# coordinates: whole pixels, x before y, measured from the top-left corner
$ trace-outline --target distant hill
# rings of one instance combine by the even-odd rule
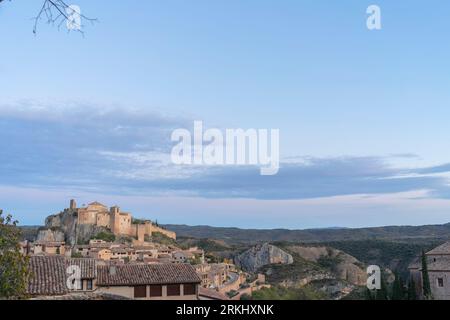
[[[427,243],[431,240],[438,241],[445,241],[450,239],[450,223],[441,225],[409,226],[394,226],[367,228],[355,228],[357,229],[345,228],[311,229],[299,230],[277,229],[243,229],[228,227],[194,226],[180,225],[171,224],[163,226],[177,233],[177,237],[222,240],[225,244],[248,245],[263,242],[281,242],[312,243],[367,240],[406,241],[412,241],[416,243],[422,242]],[[31,240],[36,233],[37,235],[38,226],[25,226],[21,227],[25,237]]]
[[[352,229],[348,228],[314,229],[303,230],[269,229],[264,230],[254,229],[245,229],[221,227],[201,226],[173,225],[165,225],[165,227],[176,232],[178,237],[187,237],[205,239],[215,239],[222,240],[230,244],[249,244],[261,242],[266,242],[281,241],[311,243],[343,241],[370,240],[387,240],[408,241],[413,240],[416,242],[427,241],[431,239],[445,240],[450,239],[450,223],[442,225],[410,226],[394,226]]]
[[[42,228],[39,226],[20,226],[20,227],[22,234],[22,239],[25,240],[33,241],[36,239],[38,232],[39,228]]]

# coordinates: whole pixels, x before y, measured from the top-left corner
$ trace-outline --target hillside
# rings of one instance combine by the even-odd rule
[[[281,229],[268,229],[264,230],[201,226],[173,225],[164,225],[169,229],[175,231],[179,237],[187,237],[204,239],[208,238],[222,240],[229,244],[251,244],[261,242],[267,242],[280,241],[310,243],[321,242],[372,240],[404,241],[425,242],[432,240],[444,241],[450,238],[450,224],[442,225],[410,226],[395,226],[353,229],[337,229],[339,228],[327,229],[293,230]]]

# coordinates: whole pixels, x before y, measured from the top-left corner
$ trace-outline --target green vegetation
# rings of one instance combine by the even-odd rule
[[[115,235],[111,232],[107,231],[103,231],[96,234],[96,235],[91,238],[91,240],[102,240],[108,242],[114,242],[116,239]]]
[[[205,260],[209,263],[219,263],[223,262],[223,259],[220,257],[214,254],[210,253],[205,253]]]
[[[21,241],[25,240],[34,241],[36,238],[40,227],[36,226],[21,226],[17,228],[19,228],[21,232],[21,236],[20,239]]]
[[[395,279],[392,284],[387,284],[384,277],[382,275],[381,282],[381,290],[371,290],[365,289],[366,292],[365,297],[366,300],[416,300],[415,286],[414,281],[410,280],[408,287],[405,284],[402,277],[397,273],[395,273]]]
[[[422,251],[421,261],[422,263],[422,267],[423,295],[427,300],[432,300],[433,298],[431,290],[430,282],[429,278],[427,261],[425,253],[425,251]]]
[[[351,241],[329,242],[326,245],[340,250],[355,257],[360,261],[368,265],[374,264],[384,268],[388,268],[392,270],[397,270],[400,276],[405,278],[409,275],[408,266],[415,258],[419,256],[422,249],[429,250],[442,243],[442,240],[430,240],[402,242],[379,240],[365,240]]]
[[[281,229],[263,230],[228,228],[224,228],[205,226],[167,225],[168,229],[176,232],[179,236],[192,237],[200,239],[205,238],[216,239],[225,241],[229,244],[241,244],[250,245],[262,242],[288,241],[292,243],[314,243],[360,241],[390,241],[410,243],[423,243],[433,241],[441,244],[449,239],[450,229],[450,224],[442,225],[414,226],[399,226],[368,228],[354,229],[321,229],[299,230],[289,230]]]
[[[72,251],[71,256],[71,258],[83,258],[82,254],[78,252]]]
[[[136,218],[132,218],[132,224],[145,224],[148,220]]]
[[[194,258],[190,258],[188,262],[190,264],[194,265],[201,264],[202,262],[202,260],[200,256],[195,256]]]
[[[265,266],[259,271],[267,275],[267,281],[273,285],[277,285],[286,281],[294,283],[301,281],[312,274],[320,273],[329,270],[324,270],[324,268],[317,263],[306,260],[297,253],[289,250],[284,247],[280,248],[292,255],[293,259],[293,264],[274,264]]]
[[[326,294],[319,292],[308,286],[300,288],[287,288],[279,286],[275,286],[270,288],[264,288],[253,293],[251,298],[254,300],[321,300],[326,299]]]
[[[230,298],[232,298],[238,294],[238,291],[234,290],[232,290],[226,293],[226,295]]]
[[[207,252],[217,252],[226,251],[232,248],[223,241],[211,239],[201,239],[183,238],[179,238],[177,242],[178,242],[179,246],[184,249],[187,249],[191,247],[198,247],[206,251]]]
[[[357,287],[351,292],[347,295],[342,298],[341,300],[368,300],[368,293],[371,292],[367,289],[368,288],[364,286],[362,287]]]
[[[337,266],[342,262],[342,258],[338,256],[336,256],[332,257],[330,252],[329,255],[325,256],[321,256],[317,261],[318,265],[325,269],[326,269],[330,270],[334,272]]]
[[[416,300],[417,298],[416,287],[414,279],[411,276],[410,280],[407,293],[407,299],[410,300]]]
[[[26,294],[27,280],[29,275],[28,264],[28,258],[23,256],[20,250],[20,230],[17,226],[17,221],[13,220],[12,215],[3,216],[3,211],[0,209],[0,297],[9,299],[10,298],[23,298]]]
[[[407,299],[407,292],[404,285],[403,280],[397,271],[395,274],[395,279],[393,284],[392,293],[392,300],[403,300]]]
[[[160,244],[167,245],[177,246],[177,242],[173,239],[159,232],[153,232],[151,237],[146,237],[146,241],[152,241]]]
[[[251,300],[252,298],[250,295],[245,293],[246,294],[242,294],[240,298],[240,300],[244,301]]]

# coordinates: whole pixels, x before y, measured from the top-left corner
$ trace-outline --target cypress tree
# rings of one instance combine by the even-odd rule
[[[395,274],[395,280],[393,284],[392,295],[392,300],[404,300],[405,298],[405,294],[404,287],[402,279],[398,273],[397,271]]]
[[[428,273],[428,269],[426,257],[425,253],[422,249],[422,273],[423,291],[423,295],[426,300],[431,300],[433,299],[431,289],[429,277]]]
[[[376,293],[376,300],[388,300],[388,295],[386,282],[385,281],[383,275],[381,275],[381,286],[380,290],[377,290]]]

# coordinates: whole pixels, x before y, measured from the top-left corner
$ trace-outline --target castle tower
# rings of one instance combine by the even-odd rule
[[[70,207],[69,207],[71,210],[75,210],[77,208],[76,201],[73,199],[71,199],[70,202]]]
[[[142,224],[137,224],[136,227],[136,236],[138,240],[139,243],[143,243],[145,240],[145,228],[146,226]]]
[[[120,209],[118,206],[114,206],[110,208],[110,225],[111,231],[113,234],[117,234],[120,233],[120,221],[119,217],[120,213]]]

